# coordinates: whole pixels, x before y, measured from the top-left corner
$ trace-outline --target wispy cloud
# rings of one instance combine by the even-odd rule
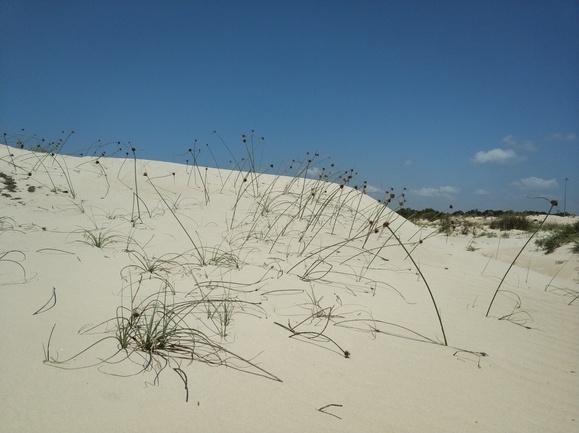
[[[415,193],[416,194],[420,196],[426,197],[430,197],[440,195],[439,190],[436,188],[421,188],[423,189],[416,190]]]
[[[456,194],[460,192],[460,189],[455,187],[445,186],[439,188],[439,191],[444,194]]]
[[[577,140],[577,138],[576,134],[572,133],[563,134],[561,133],[555,133],[551,135],[552,139],[563,142],[572,142]]]
[[[368,194],[372,194],[383,193],[384,191],[380,188],[367,184],[366,187],[366,191]]]
[[[508,135],[502,139],[502,142],[513,148],[520,149],[526,151],[536,151],[538,147],[531,141],[527,140],[521,141],[512,135]]]
[[[525,158],[518,155],[513,149],[509,149],[505,150],[498,148],[493,149],[487,152],[483,151],[478,151],[473,159],[473,163],[481,164],[485,163],[503,165],[511,165],[525,159]]]
[[[307,169],[307,176],[311,178],[320,178],[321,175],[322,177],[322,171],[317,167],[312,167]]]
[[[538,190],[553,189],[558,187],[558,184],[555,178],[549,180],[545,180],[540,178],[534,177],[530,177],[528,178],[523,178],[518,181],[513,182],[512,185],[520,187],[526,189],[534,190]]]
[[[474,191],[474,194],[479,195],[485,195],[489,194],[489,191],[487,191],[483,189],[478,189]]]
[[[413,164],[411,160],[406,160],[403,164],[404,167],[409,167],[413,165],[411,164]]]
[[[449,186],[444,186],[439,188],[424,188],[414,191],[416,195],[424,197],[436,197],[453,198],[453,196],[457,194],[461,191],[460,188],[453,187]]]

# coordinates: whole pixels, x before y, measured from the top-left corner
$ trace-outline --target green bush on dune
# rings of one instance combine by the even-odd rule
[[[579,221],[575,222],[576,223],[562,225],[554,227],[550,235],[541,239],[537,239],[534,244],[546,251],[547,254],[552,253],[556,248],[569,243],[574,243],[572,250],[573,253],[579,253]]]
[[[528,220],[525,216],[519,215],[510,214],[506,214],[498,218],[490,223],[489,226],[492,229],[498,229],[503,231],[514,230],[531,231],[533,227],[532,222]]]

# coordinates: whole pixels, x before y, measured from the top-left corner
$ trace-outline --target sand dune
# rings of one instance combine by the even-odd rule
[[[466,251],[470,238],[433,236],[355,189],[303,178],[239,172],[123,158],[68,157],[5,147],[0,154],[2,188],[0,222],[0,284],[3,357],[0,361],[0,431],[13,432],[305,431],[366,432],[549,432],[579,431],[579,300],[570,304],[578,292],[577,256],[564,246],[548,257],[530,245],[507,276],[486,318],[488,306],[500,281],[525,239],[480,238],[475,252]]]

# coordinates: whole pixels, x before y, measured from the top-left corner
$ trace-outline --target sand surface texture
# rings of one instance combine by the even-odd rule
[[[221,170],[125,158],[66,157],[5,147],[1,150],[0,275],[1,340],[0,377],[0,432],[203,432],[216,431],[449,432],[579,432],[579,301],[571,302],[578,293],[578,260],[567,245],[548,256],[531,243],[507,276],[487,316],[487,310],[500,281],[526,238],[479,238],[476,251],[467,251],[469,237],[432,236],[355,189],[304,178]]]

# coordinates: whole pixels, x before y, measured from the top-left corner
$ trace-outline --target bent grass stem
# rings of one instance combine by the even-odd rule
[[[522,253],[531,240],[540,229],[546,221],[550,214],[553,208],[558,205],[558,202],[555,200],[550,201],[551,206],[545,217],[520,250],[516,256],[513,260],[499,283],[491,300],[485,316],[488,317],[493,304],[496,297],[502,285],[511,269],[515,264],[518,258]],[[547,199],[543,197],[538,197],[541,198]]]

